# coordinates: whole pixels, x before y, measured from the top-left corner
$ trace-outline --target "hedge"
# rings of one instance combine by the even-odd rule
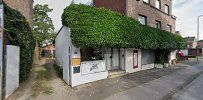
[[[65,8],[62,17],[62,21],[63,25],[71,28],[71,36],[73,44],[77,47],[84,48],[100,48],[105,47],[128,48],[151,49],[173,50],[185,48],[186,46],[186,42],[181,36],[173,34],[169,32],[162,30],[154,28],[148,26],[142,25],[137,21],[130,17],[126,16],[123,15],[104,8],[98,8],[90,6],[73,4]]]
[[[11,8],[4,3],[4,23],[5,31],[10,34],[14,42],[9,42],[13,44],[10,45],[15,45],[20,47],[20,82],[22,82],[26,80],[28,78],[33,61],[33,54],[35,45],[35,41],[33,35],[32,30],[29,25],[24,16],[18,11]],[[13,56],[15,56],[14,54]]]

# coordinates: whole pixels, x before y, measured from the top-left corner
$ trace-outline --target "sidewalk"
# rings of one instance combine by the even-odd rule
[[[82,85],[72,88],[63,82],[60,78],[56,77],[55,73],[51,67],[53,67],[53,64],[51,62],[47,62],[49,70],[51,74],[50,76],[50,80],[46,82],[49,86],[53,87],[54,92],[50,95],[44,95],[43,93],[39,93],[37,97],[32,98],[28,97],[33,94],[28,90],[32,91],[32,86],[35,81],[34,78],[30,78],[26,86],[23,85],[9,98],[6,100],[14,100],[13,97],[17,100],[57,100],[55,99],[62,100],[104,100],[102,99],[111,100],[158,100],[169,97],[173,90],[179,88],[185,84],[188,83],[202,71],[201,65],[203,65],[203,64],[199,64],[200,67],[195,67],[184,64],[180,64],[166,68],[158,69],[152,69],[138,72],[115,78],[107,79],[102,80]]]
[[[197,65],[195,65],[196,67],[191,66],[181,70],[175,72],[170,74],[171,75],[164,76],[160,78],[149,82],[141,85],[134,88],[130,89],[129,90],[118,93],[106,98],[105,100],[167,100],[170,95],[171,94],[175,91],[187,85],[203,71],[198,68],[199,67],[203,66],[203,64],[201,63]]]
[[[164,76],[170,76],[172,81],[177,80],[172,78],[177,76],[171,76],[171,72],[172,73],[176,72],[177,73],[182,70],[188,67],[189,66],[181,64],[178,66],[174,66],[166,68],[160,69],[152,69],[144,71],[142,71],[130,74],[120,77],[108,79],[106,79],[98,81],[83,85],[79,86],[73,88],[77,95],[79,100],[101,100],[108,97],[113,100],[117,99],[113,96],[111,95],[117,94],[121,94],[127,92],[128,91],[133,95],[136,97],[140,97],[133,94],[136,93],[138,96],[142,91],[139,90],[141,89],[137,89],[142,85],[145,84],[148,86],[154,80],[158,79]],[[162,83],[170,79],[163,77],[164,80],[160,80],[156,85],[158,86],[166,83]],[[120,100],[129,99],[127,98],[122,98],[122,96]],[[142,99],[144,100],[152,100],[150,96],[150,99]],[[148,90],[147,88],[143,88],[143,90]],[[153,90],[157,88],[152,88]],[[138,92],[133,92],[133,91],[137,91]],[[135,100],[133,96],[132,98]],[[146,94],[142,95],[145,96],[145,95]],[[126,95],[127,97],[129,96],[127,95]],[[141,99],[137,99],[140,100],[142,100]],[[179,72],[181,73],[183,72]],[[190,76],[189,74],[188,76]],[[160,89],[162,89],[161,87]],[[158,88],[157,90],[159,90]]]

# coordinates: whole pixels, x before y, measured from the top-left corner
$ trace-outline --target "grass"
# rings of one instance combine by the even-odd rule
[[[63,69],[59,66],[56,64],[54,64],[54,68],[57,74],[57,76],[61,78],[62,80],[63,76]]]
[[[43,93],[49,95],[50,95],[54,92],[53,87],[47,85],[48,80],[49,82],[50,76],[50,68],[49,70],[48,66],[45,65],[43,66],[34,67],[32,71],[35,71],[32,73],[36,73],[36,76],[34,84],[33,82],[32,91],[32,96],[36,96],[41,93]]]

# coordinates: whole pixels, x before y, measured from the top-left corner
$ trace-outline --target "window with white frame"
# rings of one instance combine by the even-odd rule
[[[144,0],[142,1],[149,4],[150,2],[150,0]]]
[[[138,21],[143,25],[147,25],[147,18],[148,17],[141,15],[138,16]]]
[[[161,1],[160,0],[156,0],[156,7],[157,9],[161,9]]]
[[[169,14],[169,6],[167,5],[165,5],[165,13]]]
[[[162,29],[161,28],[161,22],[156,20],[156,28]]]
[[[172,32],[172,26],[168,24],[167,25],[168,29],[167,27],[168,31],[168,32]]]

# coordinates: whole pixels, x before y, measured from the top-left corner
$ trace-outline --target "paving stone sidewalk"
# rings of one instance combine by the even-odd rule
[[[83,85],[79,86],[73,88],[77,95],[79,100],[101,100],[108,97],[118,93],[121,92],[134,88],[143,84],[159,78],[165,76],[169,75],[172,73],[179,71],[189,66],[185,65],[181,65],[181,64],[178,66],[172,66],[167,68],[159,69],[152,69],[144,71],[137,72],[132,74],[130,74],[120,77],[108,79],[98,81]],[[145,100],[152,100],[150,99],[142,99]],[[114,98],[114,96],[112,100],[116,100]],[[120,99],[123,100],[125,99]],[[132,93],[134,93],[133,91]]]
[[[110,97],[105,98],[105,100],[167,100],[168,98],[167,96],[169,95],[170,98],[170,94],[172,93],[181,87],[183,87],[188,84],[202,72],[202,69],[198,68],[199,67],[203,67],[203,63],[200,63],[200,64],[193,66],[191,66],[181,70],[179,70],[170,74],[171,75],[164,76],[158,79],[156,79],[152,81],[146,83],[130,89],[126,91],[121,92],[110,96]]]

